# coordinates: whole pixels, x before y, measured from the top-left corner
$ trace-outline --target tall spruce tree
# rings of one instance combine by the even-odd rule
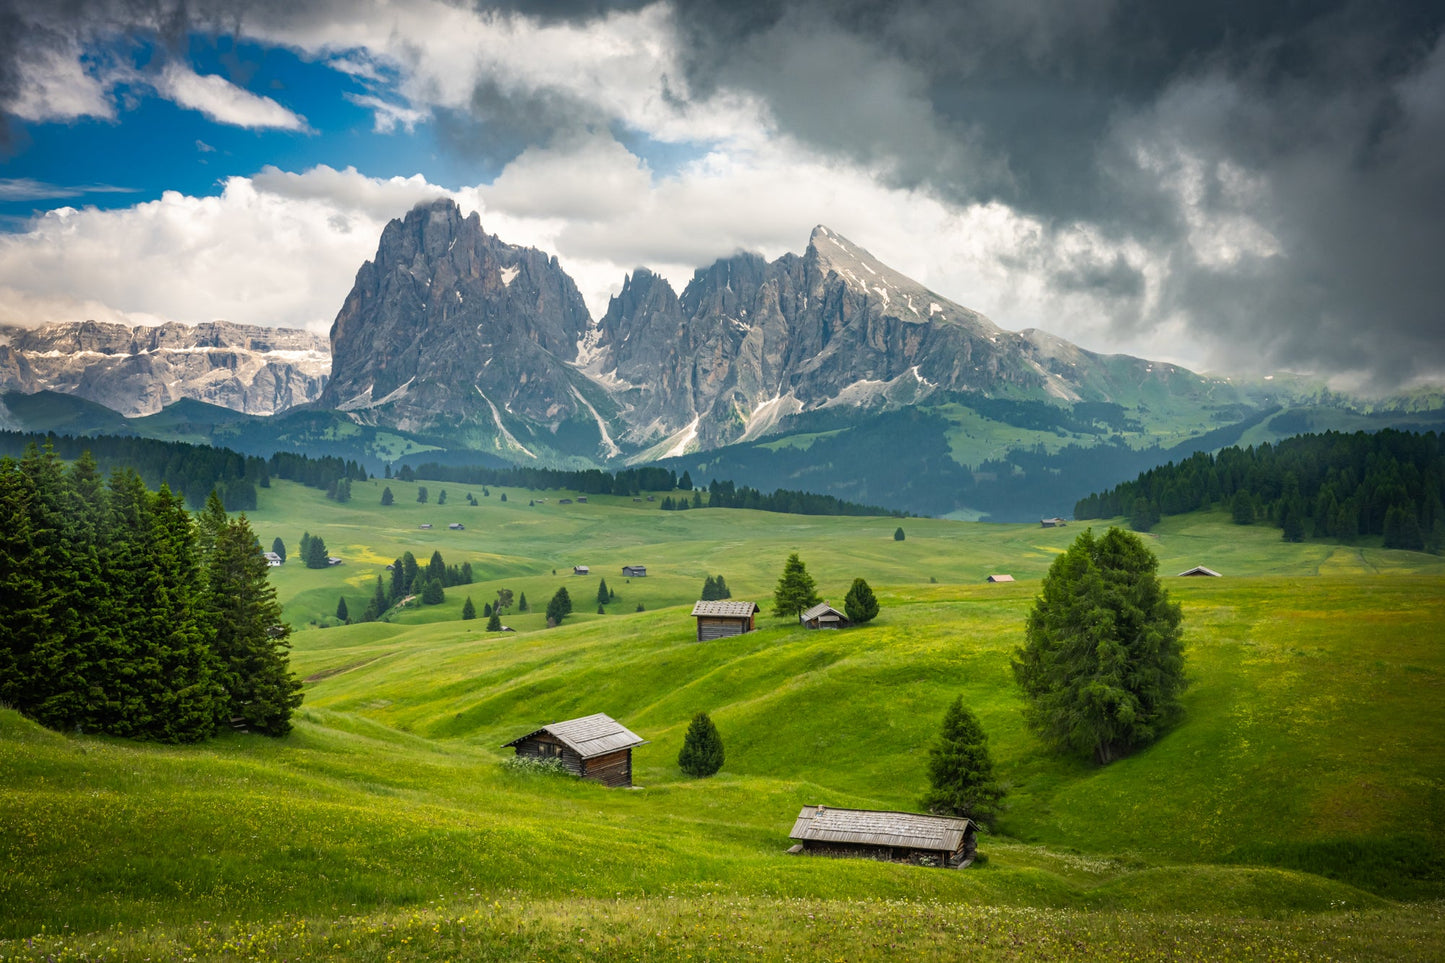
[[[291,714],[302,702],[302,686],[289,667],[290,626],[284,622],[274,587],[269,583],[267,563],[255,545],[255,535],[244,515],[229,523],[217,541],[216,549],[208,567],[209,595],[214,628],[212,647],[220,666],[220,678],[225,691],[228,718],[239,719],[246,727],[270,736],[282,736],[291,730]]]
[[[278,556],[283,563],[286,561],[287,555],[285,543],[281,537],[277,536],[273,541],[271,551]]]
[[[774,592],[774,614],[782,616],[797,615],[822,601],[816,591],[816,585],[797,553],[792,553],[788,557]]]
[[[336,612],[336,618],[343,623],[349,623],[350,620],[348,607],[344,596],[340,596]]]
[[[444,586],[447,582],[447,567],[439,550],[434,550],[427,565],[426,576],[429,580],[435,581]]]
[[[153,498],[152,523],[147,554],[151,562],[146,583],[146,606],[141,621],[144,671],[140,676],[143,717],[140,735],[165,742],[192,742],[212,736],[225,709],[225,693],[216,678],[216,656],[211,642],[212,628],[192,522],[181,500],[164,483]],[[246,548],[265,566],[248,525]]]
[[[323,538],[317,534],[307,537],[304,552],[304,565],[309,569],[323,569],[329,566],[329,553]]]
[[[1157,560],[1137,536],[1112,527],[1101,539],[1086,530],[1051,566],[1026,624],[1026,644],[1015,652],[1013,670],[1027,700],[1026,721],[1047,743],[1062,751],[1091,756],[1102,765],[1154,740],[1181,713],[1179,697],[1185,685],[1180,606],[1170,601],[1157,576]]]
[[[1006,790],[995,778],[992,760],[987,747],[987,737],[977,719],[964,705],[961,695],[950,706],[945,714],[939,739],[930,749],[928,764],[929,789],[923,800],[923,806],[928,812],[967,817],[986,826],[998,812]]]
[[[596,599],[599,607],[606,604],[610,601],[610,597],[604,577],[599,582],[599,586],[596,595]]]
[[[707,713],[699,711],[693,718],[685,735],[684,744],[679,754],[678,763],[684,773],[698,778],[711,776],[720,770],[725,760],[723,743],[719,732]]]
[[[476,610],[472,598],[468,595],[464,601],[461,613],[462,620],[474,620],[476,617]]]

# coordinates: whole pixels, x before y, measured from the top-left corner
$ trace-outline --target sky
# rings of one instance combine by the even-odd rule
[[[681,289],[696,269],[737,251],[802,252],[813,226],[824,223],[892,266],[1010,330],[1041,328],[1095,351],[1128,353],[1216,373],[1300,372],[1367,394],[1445,382],[1445,5],[1437,3],[1100,0],[780,0],[616,0],[0,0],[0,325],[88,319],[146,323],[221,319],[326,332],[386,221],[435,196],[450,196],[500,238],[555,253],[599,317],[629,271],[647,265]]]

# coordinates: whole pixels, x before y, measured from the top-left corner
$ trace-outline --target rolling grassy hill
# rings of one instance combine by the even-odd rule
[[[1046,754],[1024,726],[1007,666],[1042,573],[1078,530],[905,520],[906,541],[893,541],[897,519],[808,518],[726,510],[658,511],[654,504],[604,496],[562,506],[564,494],[449,486],[448,505],[416,504],[414,484],[359,483],[347,505],[278,481],[252,519],[263,544],[319,533],[345,565],[310,572],[293,561],[273,574],[294,625],[327,621],[343,593],[359,612],[384,565],[403,551],[471,563],[483,582],[450,590],[444,605],[398,612],[395,622],[305,629],[296,633],[293,666],[310,681],[294,734],[280,741],[231,733],[201,747],[161,747],[43,730],[3,709],[0,721],[0,959],[218,958],[737,959],[981,958],[1439,958],[1445,943],[1445,559],[1372,547],[1282,543],[1277,533],[1204,515],[1168,519],[1150,540],[1166,575],[1203,563],[1227,577],[1168,582],[1184,609],[1191,681],[1183,723],[1150,749],[1103,769]],[[988,859],[966,873],[784,855],[793,818],[803,803],[913,809],[923,788],[926,750],[947,704],[961,692],[986,727],[1011,808],[980,847]],[[769,616],[758,633],[699,646],[687,611],[707,574],[724,574],[736,598],[766,599],[787,552],[800,552],[824,595],[837,604],[854,575],[868,578],[884,607],[876,623],[840,633],[814,633]],[[603,710],[651,741],[635,752],[636,792],[512,771],[500,744],[543,723]],[[479,606],[507,586],[539,610],[560,584],[572,593],[578,614],[548,631],[538,613],[506,615],[517,634],[485,634],[483,621],[455,621],[466,594]],[[727,763],[716,778],[692,781],[674,763],[688,719],[707,709],[726,741]],[[604,615],[593,614],[599,576],[618,594]],[[625,580],[621,564],[647,564],[649,578]],[[1020,579],[1013,586],[981,583],[1000,570]],[[379,507],[381,484],[392,486],[397,504]]]

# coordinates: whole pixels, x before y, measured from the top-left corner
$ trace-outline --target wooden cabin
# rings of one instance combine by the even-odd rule
[[[269,567],[278,567],[282,565],[284,561],[279,554],[272,552],[262,552],[263,555]]]
[[[632,787],[632,749],[647,742],[605,714],[599,713],[581,718],[550,724],[511,741],[502,746],[515,748],[516,755],[559,760],[563,768],[577,776],[611,787]]]
[[[1222,577],[1220,573],[1203,566],[1197,566],[1180,573],[1178,577]]]
[[[804,626],[810,629],[834,629],[847,627],[852,624],[845,614],[833,608],[824,601],[800,614],[799,619]]]
[[[575,565],[573,569],[573,575],[586,575],[590,573],[590,568],[586,565]]]
[[[1010,574],[992,574],[985,580],[989,583],[1010,583],[1015,581],[1014,577]]]
[[[715,601],[697,601],[691,613],[697,620],[697,641],[706,641],[743,634],[755,630],[755,615],[761,610],[756,603],[743,601],[719,600]]]
[[[1051,518],[1044,518],[1040,520],[1041,527],[1045,528],[1064,527],[1068,524],[1062,517],[1053,517]]]
[[[788,851],[795,854],[862,858],[919,865],[964,869],[972,862],[976,851],[976,825],[967,818],[899,812],[844,809],[810,805],[802,808],[789,837],[799,842]]]
[[[622,573],[624,577],[646,577],[647,574],[645,566],[640,565],[622,566]]]

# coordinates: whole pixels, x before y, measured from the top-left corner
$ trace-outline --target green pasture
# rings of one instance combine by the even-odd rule
[[[979,959],[1440,958],[1445,937],[1445,559],[1360,545],[1286,544],[1272,528],[1232,526],[1222,515],[1169,518],[1149,540],[1166,576],[1203,563],[1227,577],[1168,581],[1183,608],[1190,678],[1184,721],[1153,747],[1105,768],[1048,755],[1025,728],[1008,665],[1040,577],[1082,526],[1056,530],[917,519],[813,518],[727,510],[668,512],[630,498],[524,491],[426,482],[432,503],[417,505],[415,483],[358,482],[347,505],[278,481],[251,519],[266,548],[279,534],[294,557],[272,575],[294,626],[293,667],[308,681],[295,732],[282,741],[230,733],[202,746],[170,747],[47,731],[0,709],[0,960],[284,957],[538,959],[952,959],[966,943]],[[1008,810],[980,846],[986,859],[966,872],[786,856],[787,834],[801,804],[914,809],[923,788],[926,751],[948,702],[961,693],[989,733],[997,771],[1012,787]],[[787,553],[796,550],[835,605],[856,575],[869,579],[884,608],[874,624],[841,632],[812,632],[765,612],[758,633],[698,645],[688,610],[707,574],[723,574],[736,597],[764,603]],[[544,723],[605,711],[650,741],[635,751],[633,792],[510,770],[501,744]],[[444,605],[399,611],[386,623],[319,628],[342,594],[360,612],[384,566],[404,551],[472,564],[481,582],[450,589]],[[675,764],[688,719],[702,708],[718,723],[728,758],[718,777],[692,781]],[[466,594],[480,607],[502,587],[525,593],[536,613],[504,616],[517,633],[487,634],[482,620],[458,621]],[[294,558],[303,529],[321,536],[345,565],[308,572]],[[547,630],[539,612],[559,585],[567,586],[578,614]],[[603,616],[595,614],[599,576],[618,594]],[[621,565],[646,564],[648,578],[624,580]],[[1015,575],[1016,584],[984,584],[997,571]],[[397,504],[378,505],[389,483]]]

